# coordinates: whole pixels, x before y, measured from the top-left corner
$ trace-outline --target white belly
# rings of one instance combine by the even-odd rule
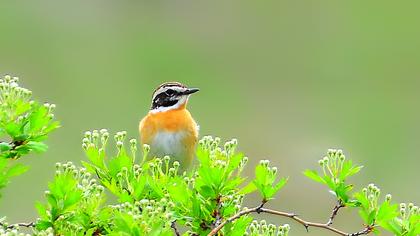
[[[183,141],[185,137],[185,132],[166,132],[162,131],[157,133],[154,138],[151,144],[151,151],[152,157],[159,157],[161,158],[166,155],[170,156],[175,160],[185,155],[185,145]]]

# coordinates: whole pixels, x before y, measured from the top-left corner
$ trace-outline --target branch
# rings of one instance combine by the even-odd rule
[[[176,225],[175,221],[171,223],[171,228],[173,229],[176,236],[180,236],[181,235],[177,228],[176,229]]]
[[[253,212],[255,212],[260,213],[264,203],[262,203],[262,204],[256,207],[252,208],[242,211],[231,217],[214,228],[208,235],[208,236],[212,236],[216,235],[218,231],[219,231],[228,223],[232,222],[241,217],[245,215],[247,215]]]
[[[374,228],[374,226],[368,226],[360,232],[354,233],[347,233],[330,226],[331,225],[321,223],[317,223],[306,221],[298,217],[297,214],[278,211],[265,208],[261,205],[256,207],[244,210],[229,218],[211,231],[207,236],[212,236],[216,235],[218,231],[219,231],[228,223],[232,222],[241,217],[248,214],[253,213],[265,213],[289,218],[299,223],[304,226],[308,231],[309,227],[322,228],[333,232],[339,235],[346,236],[357,236],[369,234]]]
[[[6,229],[11,229],[19,227],[22,227],[31,228],[35,226],[35,223],[34,222],[24,223],[17,223],[9,225],[5,224],[2,222],[0,222],[0,226]]]
[[[327,223],[325,224],[329,226],[332,225],[333,222],[335,217],[337,216],[338,212],[341,208],[345,207],[345,203],[344,205],[341,200],[338,200],[337,205],[333,208],[330,218],[329,218]]]
[[[213,213],[213,215],[215,218],[215,222],[213,222],[212,226],[215,227],[219,226],[222,221],[222,218],[220,212],[221,205],[222,203],[221,198],[219,195],[216,199],[216,209]]]

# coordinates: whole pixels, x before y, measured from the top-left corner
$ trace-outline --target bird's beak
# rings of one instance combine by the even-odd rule
[[[189,88],[183,92],[182,95],[189,95],[197,92],[200,90],[197,88]]]

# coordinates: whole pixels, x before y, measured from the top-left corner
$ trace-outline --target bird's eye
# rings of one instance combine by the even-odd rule
[[[175,93],[175,91],[171,89],[169,89],[165,91],[165,94],[169,96],[173,96]]]

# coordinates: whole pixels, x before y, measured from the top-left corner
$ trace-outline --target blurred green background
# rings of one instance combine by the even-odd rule
[[[317,167],[317,160],[322,157],[328,148],[342,148],[350,159],[365,166],[360,175],[352,178],[359,188],[373,181],[385,192],[392,192],[395,200],[420,204],[419,166],[420,126],[419,94],[420,84],[420,18],[418,1],[193,1],[97,1],[42,1],[1,1],[0,6],[0,73],[19,76],[23,86],[32,90],[38,100],[57,103],[56,115],[63,126],[48,139],[50,149],[45,155],[33,155],[21,161],[31,166],[30,171],[15,179],[5,191],[0,204],[0,215],[7,215],[10,222],[27,221],[35,219],[34,201],[43,200],[43,193],[54,174],[54,162],[70,160],[78,164],[84,157],[81,147],[81,137],[85,130],[107,128],[111,131],[127,130],[131,137],[138,137],[138,122],[149,110],[151,93],[156,86],[165,81],[179,81],[202,89],[190,99],[189,108],[201,127],[201,135],[214,134],[224,139],[239,138],[240,149],[250,157],[251,163],[248,167],[248,175],[253,175],[251,167],[261,159],[269,158],[278,167],[281,174],[290,177],[289,183],[276,200],[269,205],[275,208],[295,212],[310,220],[319,221],[326,220],[334,203],[332,196],[322,187],[301,175],[303,170]],[[337,219],[337,227],[350,231],[356,231],[362,228],[354,213],[345,210]],[[302,226],[292,223],[292,235],[306,235]],[[269,218],[272,223],[291,223],[287,219]],[[313,228],[311,235],[334,235]]]

